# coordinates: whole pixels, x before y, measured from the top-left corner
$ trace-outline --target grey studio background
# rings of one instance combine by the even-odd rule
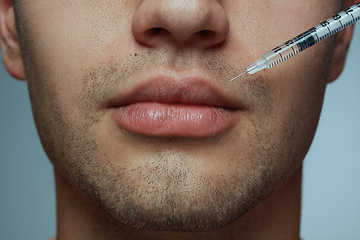
[[[355,33],[344,71],[338,80],[328,86],[325,98],[325,102],[319,126],[312,146],[305,160],[304,169],[301,233],[301,237],[305,240],[316,240],[320,239],[335,240],[341,239],[354,240],[360,239],[360,111],[360,23],[355,28]],[[26,82],[20,82],[12,79],[6,72],[1,63],[0,70],[0,240],[36,239],[45,240],[55,235],[56,228],[55,213],[55,194],[52,167],[42,149],[33,121],[27,90]]]

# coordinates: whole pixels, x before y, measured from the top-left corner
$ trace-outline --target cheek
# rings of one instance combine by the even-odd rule
[[[279,129],[277,138],[280,139],[280,144],[296,151],[294,156],[298,156],[299,160],[304,157],[311,143],[317,127],[319,118],[323,103],[323,99],[327,83],[328,70],[330,66],[331,52],[327,49],[331,47],[330,41],[323,44],[328,47],[316,46],[309,52],[302,53],[297,58],[291,59],[281,65],[269,70],[265,70],[265,74],[269,77],[269,83],[272,87],[273,95],[273,119],[270,124],[274,129]]]
[[[92,65],[106,59],[106,61],[119,55],[126,56],[129,52],[131,41],[131,24],[133,13],[130,9],[134,9],[133,3],[126,4],[122,1],[107,0],[103,1],[51,1],[44,2],[35,0],[30,3],[24,3],[22,16],[25,33],[25,38],[23,46],[26,65],[31,67],[27,67],[27,75],[41,76],[43,78],[54,82],[54,85],[65,81],[64,76],[66,76],[69,85],[74,84],[74,78],[84,74],[83,70]]]
[[[338,11],[333,1],[297,1],[277,0],[275,1],[252,1],[245,4],[239,4],[238,1],[230,1],[225,7],[229,14],[229,19],[231,24],[230,31],[230,36],[228,40],[229,48],[228,55],[240,64],[239,68],[245,68],[261,57],[261,55],[270,50],[316,25],[328,18],[332,16]],[[234,52],[238,53],[236,56]]]
[[[271,83],[275,86],[275,98],[280,106],[284,106],[288,109],[308,109],[308,111],[318,113],[321,109],[324,92],[327,85],[327,80],[331,64],[333,44],[335,39],[331,38],[326,40],[321,43],[310,48],[296,56],[269,70],[265,70],[270,79]]]
[[[22,44],[22,48],[35,120],[39,126],[40,136],[42,130],[63,118],[67,121],[68,115],[76,119],[80,114],[75,106],[77,101],[75,97],[83,90],[83,76],[87,74],[85,70],[95,63],[111,59],[113,55],[127,56],[127,51],[133,48],[123,43],[130,44],[128,39],[131,32],[131,20],[133,12],[128,9],[134,9],[130,4],[125,6],[123,1],[54,1],[50,0],[45,2],[35,0],[33,1],[24,1],[21,8]]]

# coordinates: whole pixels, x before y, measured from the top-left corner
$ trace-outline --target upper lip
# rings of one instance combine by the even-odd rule
[[[142,102],[180,103],[184,104],[207,105],[217,107],[236,109],[240,108],[239,105],[223,88],[218,81],[210,80],[210,77],[206,77],[204,73],[200,73],[196,71],[187,71],[186,74],[181,74],[169,71],[163,71],[159,73],[151,75],[143,80],[138,81],[130,87],[128,91],[119,94],[108,102],[108,107],[116,107],[125,106],[133,103]]]

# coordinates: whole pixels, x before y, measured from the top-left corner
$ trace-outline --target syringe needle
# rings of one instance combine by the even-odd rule
[[[246,71],[241,74],[229,80],[232,81],[238,78],[248,72]]]

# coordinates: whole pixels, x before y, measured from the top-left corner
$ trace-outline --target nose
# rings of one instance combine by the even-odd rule
[[[137,41],[149,47],[156,47],[171,43],[182,46],[185,45],[194,45],[206,48],[216,45],[224,41],[228,35],[229,27],[229,22],[225,12],[218,0],[142,0],[136,11],[132,24],[132,31],[134,36]]]

